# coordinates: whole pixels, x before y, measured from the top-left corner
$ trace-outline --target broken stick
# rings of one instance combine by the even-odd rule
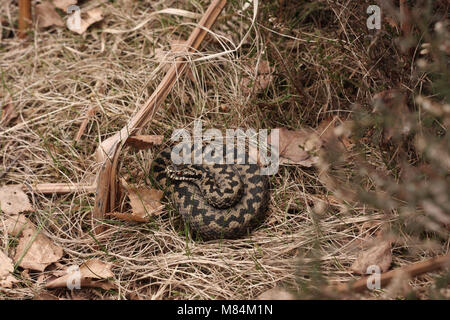
[[[381,274],[380,278],[380,282],[381,286],[385,286],[390,283],[397,273],[398,272],[404,272],[408,274],[412,277],[415,277],[425,273],[439,270],[450,266],[450,254],[433,258],[423,261],[415,263]],[[371,280],[370,276],[359,279],[355,282],[343,283],[339,284],[330,288],[331,290],[339,293],[350,292],[361,292],[369,288],[368,287],[367,282]]]
[[[18,28],[19,32],[18,36],[22,39],[26,37],[28,31],[32,21],[31,6],[31,0],[19,0],[19,15]]]

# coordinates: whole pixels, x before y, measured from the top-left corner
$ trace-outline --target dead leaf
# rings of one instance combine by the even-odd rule
[[[248,75],[255,75],[254,67],[248,65],[243,69],[246,71],[246,75],[242,78],[241,83],[242,92],[246,96],[253,92],[258,93],[266,89],[273,80],[272,70],[268,61],[266,60],[261,60],[258,65],[257,71],[256,72],[256,76],[252,77]]]
[[[42,28],[53,26],[57,26],[61,27],[65,25],[63,21],[55,9],[55,7],[50,3],[45,1],[35,6],[35,16],[39,27]]]
[[[351,267],[352,271],[358,274],[366,274],[368,267],[374,265],[379,267],[382,272],[386,272],[389,268],[391,264],[392,260],[392,255],[391,248],[392,244],[390,240],[383,240],[377,238],[376,243],[368,249],[360,253],[355,261]]]
[[[30,203],[27,195],[22,191],[22,187],[19,185],[7,185],[0,188],[0,206],[1,212],[8,214],[17,214],[23,212],[30,211],[34,211],[34,209]]]
[[[306,167],[310,167],[318,162],[318,156],[314,155],[322,146],[322,142],[318,135],[311,130],[307,129],[301,129],[294,131],[283,128],[279,128],[279,141],[274,140],[274,131],[268,138],[268,143],[278,148],[280,164],[298,164]]]
[[[0,252],[0,288],[12,288],[13,284],[17,282],[19,281],[11,274],[14,270],[14,267],[11,259],[5,254],[1,251]]]
[[[257,297],[257,300],[295,300],[295,298],[293,294],[286,290],[282,288],[278,287],[275,287],[261,294]]]
[[[68,24],[67,22],[68,29],[79,34],[83,34],[91,25],[102,20],[103,18],[103,9],[101,8],[94,8],[90,10],[89,10],[84,13],[82,13],[80,19],[81,19],[80,24],[78,27],[75,22],[74,24],[76,12],[73,13],[68,19]]]
[[[6,218],[5,222],[4,223],[6,227],[6,232],[10,235],[15,237],[19,236],[22,232],[22,231],[26,229],[30,229],[34,230],[35,228],[31,221],[28,220],[24,215],[20,214],[21,215],[12,215]]]
[[[98,259],[91,259],[86,262],[79,267],[80,285],[82,287],[95,287],[104,289],[109,290],[117,287],[111,281],[104,281],[115,276],[111,270],[112,264],[104,262]],[[66,274],[62,276],[52,280],[46,283],[45,288],[54,288],[67,287],[70,282],[74,278],[73,274],[67,272],[69,269],[66,270]]]
[[[127,143],[127,145],[139,150],[144,150],[156,145],[161,145],[163,141],[164,137],[165,136],[159,135],[136,135],[138,136],[133,136],[128,138]]]
[[[16,250],[16,254],[13,260],[22,268],[43,271],[49,265],[61,259],[63,255],[63,249],[55,245],[51,240],[39,231],[34,228],[25,228],[22,233],[22,237],[19,239],[19,243]]]
[[[5,105],[3,105],[0,111],[1,115],[0,122],[0,124],[7,126],[14,118],[16,118],[18,114],[17,113],[12,102],[11,98],[8,94],[6,98],[7,102]]]
[[[135,189],[128,189],[129,194],[128,195],[130,199],[130,204],[132,208],[133,215],[137,217],[147,218],[151,216],[159,215],[162,211],[163,206],[161,205],[160,201],[164,193],[161,190],[144,188],[137,188]]]
[[[132,213],[128,213],[114,212],[108,214],[121,219],[130,221],[147,222],[150,216],[158,215],[162,213],[163,206],[160,201],[163,196],[163,191],[155,189],[151,189],[143,187],[141,188],[130,187],[122,178],[121,183],[128,193],[128,196],[130,200],[130,204],[132,209]]]
[[[84,263],[80,268],[80,270],[82,277],[86,278],[99,279],[103,279],[112,278],[114,275],[112,271],[111,270],[112,264],[108,263],[106,263],[98,259],[91,259]]]
[[[67,8],[71,5],[73,5],[77,4],[77,0],[52,0],[53,4],[55,7],[65,11],[66,12],[67,12]]]

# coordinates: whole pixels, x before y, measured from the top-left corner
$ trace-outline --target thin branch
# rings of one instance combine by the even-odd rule
[[[18,25],[19,35],[18,33],[19,38],[23,39],[27,36],[27,32],[32,22],[31,7],[31,0],[19,0],[19,18]]]
[[[380,278],[380,282],[381,286],[385,286],[389,284],[398,272],[403,272],[408,274],[412,277],[418,276],[422,274],[443,269],[450,266],[450,254],[433,258],[423,261],[411,264],[382,274]],[[354,282],[346,283],[342,283],[335,286],[331,286],[330,290],[341,293],[348,292],[360,292],[364,291],[368,288],[367,283],[371,280],[370,276],[359,279]]]

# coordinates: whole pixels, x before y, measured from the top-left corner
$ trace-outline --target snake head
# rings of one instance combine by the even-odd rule
[[[166,173],[169,178],[173,180],[180,181],[196,181],[202,179],[204,175],[204,173],[199,166],[187,165],[180,165],[176,166],[174,165],[170,165],[166,167]]]

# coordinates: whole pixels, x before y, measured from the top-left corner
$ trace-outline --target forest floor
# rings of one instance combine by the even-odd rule
[[[23,264],[26,254],[17,253],[24,239],[8,229],[8,211],[0,215],[0,251],[13,262],[13,285],[0,285],[0,299],[254,299],[265,293],[267,297],[386,299],[401,298],[450,298],[449,273],[434,272],[411,278],[399,275],[389,287],[357,293],[334,293],[323,288],[360,278],[368,265],[380,265],[382,271],[399,268],[449,252],[449,173],[450,165],[448,60],[450,48],[447,1],[412,1],[408,14],[410,26],[399,13],[398,1],[384,1],[379,29],[368,29],[368,7],[375,1],[303,0],[254,1],[246,8],[243,0],[230,0],[198,51],[189,58],[189,72],[180,78],[164,103],[140,134],[163,136],[166,142],[176,128],[192,129],[195,120],[202,119],[204,129],[284,129],[284,146],[291,140],[303,142],[301,148],[310,161],[285,161],[270,179],[270,199],[267,220],[249,235],[235,240],[200,241],[186,233],[180,216],[165,199],[163,210],[145,222],[126,221],[109,216],[98,223],[108,228],[101,235],[92,232],[95,192],[50,193],[30,192],[34,185],[48,183],[94,184],[99,168],[95,154],[100,143],[122,128],[152,94],[176,55],[176,46],[188,38],[210,1],[136,1],[126,0],[78,2],[84,13],[97,6],[102,12],[102,17],[81,34],[70,31],[65,25],[33,26],[26,39],[18,39],[16,31],[18,12],[16,1],[0,0],[1,11],[0,48],[0,95],[2,111],[0,126],[0,185],[24,184],[33,209],[21,213],[34,225],[33,234],[42,234],[55,248],[57,259],[40,270]],[[148,176],[152,159],[162,145],[143,150],[125,148],[120,155],[119,178],[134,186],[152,186]],[[68,268],[96,262],[110,279],[80,290],[48,287],[48,283],[64,275]],[[318,136],[321,150],[307,147]],[[66,22],[67,14],[58,8],[55,12]],[[130,210],[126,199],[118,210]],[[253,16],[256,2],[259,6],[257,16]],[[167,8],[180,9],[153,14]],[[213,55],[228,50],[225,55]]]

